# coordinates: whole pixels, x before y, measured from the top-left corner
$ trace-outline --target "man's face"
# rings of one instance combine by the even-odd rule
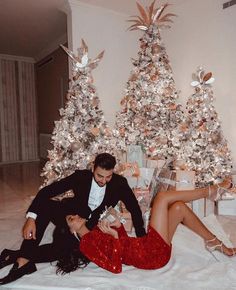
[[[97,184],[101,187],[105,186],[111,179],[113,174],[113,169],[109,170],[104,169],[98,166],[98,167],[95,168],[93,172],[94,176],[94,178]]]

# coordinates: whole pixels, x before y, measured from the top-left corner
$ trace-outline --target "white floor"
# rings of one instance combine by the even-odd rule
[[[84,271],[78,271],[63,277],[55,275],[55,267],[49,264],[44,264],[38,265],[38,271],[15,282],[4,286],[0,286],[1,289],[28,289],[32,290],[41,289],[63,289],[102,290],[106,289],[113,290],[151,290],[155,289],[176,290],[190,290],[200,289],[211,290],[236,290],[236,258],[226,259],[222,262],[217,262],[209,253],[204,250],[204,246],[202,240],[183,227],[179,227],[173,243],[174,252],[172,261],[166,268],[161,271],[156,270],[152,271],[144,271],[125,266],[122,274],[114,275],[91,264]],[[40,185],[40,168],[39,163],[28,163],[24,164],[6,165],[0,167],[0,251],[5,247],[17,249],[21,242],[21,230],[24,220],[24,213],[33,197],[37,192]],[[210,216],[203,221],[216,233],[223,238],[226,242],[230,243],[228,237],[235,246],[236,244],[235,217],[217,216]],[[0,270],[0,277],[4,276],[8,271],[10,267]]]

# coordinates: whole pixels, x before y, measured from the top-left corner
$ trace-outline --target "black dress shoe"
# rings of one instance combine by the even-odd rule
[[[17,262],[16,261],[12,268],[8,274],[8,275],[1,279],[0,280],[0,285],[6,284],[14,281],[18,279],[27,274],[30,274],[36,271],[37,271],[37,269],[34,263],[30,261],[24,265],[20,267],[19,266]]]
[[[5,267],[9,265],[14,263],[16,260],[18,256],[19,251],[12,250],[6,249],[5,249],[1,252],[0,259],[0,269]]]

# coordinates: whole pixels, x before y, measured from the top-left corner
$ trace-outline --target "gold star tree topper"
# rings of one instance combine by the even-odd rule
[[[156,25],[159,27],[165,26],[166,27],[171,27],[166,23],[173,23],[171,17],[176,16],[176,15],[172,13],[168,13],[164,15],[163,14],[165,10],[169,5],[168,3],[165,4],[159,7],[160,8],[155,8],[155,0],[154,0],[149,7],[143,7],[140,3],[136,2],[138,9],[140,13],[140,16],[130,16],[136,18],[128,20],[128,22],[133,22],[135,23],[128,28],[128,29],[132,31],[133,30],[142,30],[146,31],[152,25]]]

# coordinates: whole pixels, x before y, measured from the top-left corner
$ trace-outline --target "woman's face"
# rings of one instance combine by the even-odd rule
[[[83,218],[78,215],[68,215],[67,217],[66,215],[66,220],[71,232],[75,232],[79,233],[80,230],[85,223],[86,221],[87,220]]]

